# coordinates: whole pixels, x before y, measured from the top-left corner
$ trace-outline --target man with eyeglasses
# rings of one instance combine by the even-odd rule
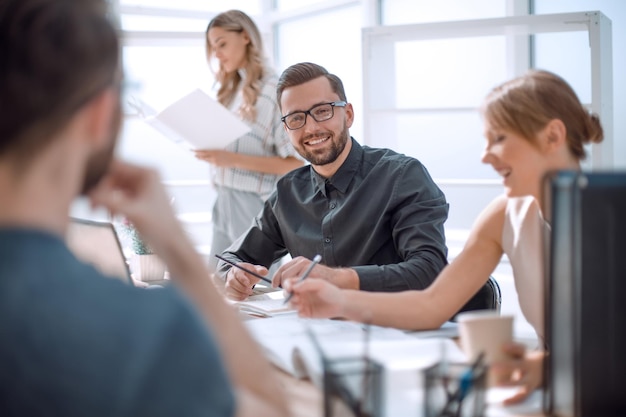
[[[418,160],[389,150],[362,146],[348,134],[355,117],[353,107],[347,100],[341,80],[322,67],[312,63],[299,63],[288,68],[282,74],[277,87],[277,98],[283,115],[281,119],[294,147],[311,164],[286,174],[277,184],[277,188],[251,226],[222,256],[260,274],[267,274],[267,267],[287,253],[293,258],[278,269],[272,279],[273,286],[280,286],[285,279],[301,276],[317,253],[323,260],[311,270],[310,276],[325,279],[342,288],[386,292],[427,288],[447,262],[447,252],[443,226],[448,214],[448,205],[444,195]],[[259,279],[238,268],[232,268],[222,261],[217,267],[225,278],[226,293],[231,299],[241,300],[253,294],[252,289]]]

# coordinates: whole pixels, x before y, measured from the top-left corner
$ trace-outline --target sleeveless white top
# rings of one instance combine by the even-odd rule
[[[509,198],[506,205],[505,218],[502,235],[502,246],[512,265],[515,285],[521,310],[526,319],[534,328],[540,340],[544,341],[544,251],[551,226],[543,218],[538,202],[531,196],[523,197]]]

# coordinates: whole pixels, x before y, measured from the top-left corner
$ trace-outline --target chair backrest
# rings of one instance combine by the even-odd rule
[[[455,321],[458,314],[462,312],[477,310],[495,310],[499,312],[501,308],[501,293],[499,285],[493,276],[490,276],[488,280],[485,284],[455,315],[450,321]]]

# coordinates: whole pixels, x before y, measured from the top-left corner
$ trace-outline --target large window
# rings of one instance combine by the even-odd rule
[[[194,157],[192,153],[172,143],[167,138],[144,122],[131,103],[141,100],[158,111],[197,88],[213,94],[214,77],[208,66],[205,52],[204,33],[209,20],[220,11],[222,5],[215,1],[181,0],[176,2],[153,0],[118,0],[114,5],[119,17],[119,27],[122,35],[125,84],[123,102],[126,116],[117,152],[125,159],[153,167],[159,170],[177,209],[199,247],[207,245],[210,240],[210,212],[215,196],[210,184],[210,166]],[[83,217],[102,217],[102,213],[90,213],[85,202],[79,201],[74,208],[74,214]],[[259,8],[249,1],[232,1],[232,7],[240,7],[250,14],[258,14]]]
[[[626,55],[622,52],[626,46],[626,3],[619,0],[569,0],[565,2],[557,2],[550,0],[531,0],[534,14],[543,14],[577,12],[592,10],[599,10],[611,20],[613,51],[611,58],[613,62],[613,112],[615,117],[611,126],[613,133],[613,145],[612,158],[615,168],[626,169],[626,118],[618,116],[626,113],[626,82]],[[575,84],[577,92],[585,102],[590,102],[589,71],[589,57],[574,55],[571,47],[563,48],[563,45],[587,45],[590,39],[582,34],[573,33],[568,35],[543,35],[537,38],[536,51],[536,65],[550,69],[562,75]]]
[[[451,204],[450,219],[446,226],[451,256],[459,251],[476,216],[488,201],[502,191],[499,181],[490,168],[479,162],[483,144],[481,121],[475,110],[490,87],[509,77],[511,71],[529,64],[555,71],[571,82],[583,100],[588,103],[592,101],[589,68],[590,56],[576,52],[589,43],[589,38],[582,33],[544,34],[511,42],[495,36],[398,42],[391,53],[374,56],[384,66],[393,59],[395,69],[391,75],[377,79],[375,85],[363,87],[362,28],[492,18],[531,13],[537,14],[600,10],[612,20],[615,92],[626,91],[626,55],[618,53],[626,47],[626,7],[622,0],[571,0],[564,2],[541,0],[236,0],[227,2],[210,0],[111,0],[116,6],[124,39],[124,56],[128,95],[139,97],[158,110],[197,87],[213,94],[213,77],[207,65],[204,50],[204,30],[211,17],[225,9],[238,8],[251,15],[261,30],[269,58],[278,72],[295,62],[310,61],[321,64],[342,78],[349,99],[355,107],[356,119],[351,134],[362,143],[387,147],[415,156],[422,161],[445,191]],[[127,118],[119,150],[124,157],[157,167],[168,184],[177,208],[200,246],[208,244],[211,233],[209,219],[214,196],[209,181],[209,167],[175,146],[140,120],[127,108]],[[364,102],[376,87],[386,92],[373,106],[378,110],[368,118],[394,121],[393,128],[375,130],[366,119]],[[617,166],[626,168],[626,140],[615,141],[614,159]],[[513,286],[503,282],[504,309],[517,303]],[[626,112],[626,95],[615,93],[615,115]],[[626,119],[617,119],[615,127],[615,138],[626,138]],[[400,110],[396,115],[388,111],[396,107]]]
[[[306,61],[315,63],[323,66],[329,71],[337,75],[342,79],[348,100],[354,105],[356,116],[355,123],[351,129],[351,134],[359,141],[362,137],[362,121],[361,106],[362,100],[361,45],[362,10],[359,4],[327,10],[322,10],[315,13],[291,16],[287,19],[276,22],[277,68],[281,71],[293,64]]]
[[[382,25],[391,25],[423,23],[446,21],[480,19],[505,16],[508,1],[498,0],[471,0],[467,1],[451,0],[440,0],[436,1],[426,0],[381,0],[382,16]]]
[[[378,146],[384,145],[381,135],[389,131],[391,147],[421,159],[445,193],[450,204],[450,216],[445,228],[449,244],[454,247],[457,239],[463,240],[478,214],[502,189],[501,181],[492,169],[481,165],[480,158],[484,144],[481,122],[477,109],[491,87],[526,71],[533,61],[545,60],[543,68],[549,69],[550,56],[523,56],[516,48],[527,52],[531,34],[535,44],[567,40],[575,50],[570,57],[578,65],[586,65],[586,71],[577,71],[578,78],[569,81],[585,102],[585,91],[589,106],[605,120],[610,122],[611,76],[610,66],[599,58],[610,51],[610,22],[600,13],[580,13],[546,16],[526,16],[393,26],[367,29],[364,33],[364,67],[366,142]],[[514,289],[509,262],[505,257],[494,274],[503,288],[503,310],[515,313],[522,319],[513,297]],[[604,148],[594,146],[591,160],[595,167],[611,167],[611,162],[601,158]],[[518,329],[531,336],[533,328],[517,325]],[[606,129],[606,145],[611,146],[610,130]],[[583,43],[575,43],[581,32],[587,40]],[[383,85],[379,80],[391,80]]]

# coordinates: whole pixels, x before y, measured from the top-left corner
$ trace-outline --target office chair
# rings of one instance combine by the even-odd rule
[[[459,313],[476,310],[495,310],[500,312],[501,306],[501,293],[499,285],[493,276],[490,276],[486,283],[449,321],[456,321],[456,317]]]

